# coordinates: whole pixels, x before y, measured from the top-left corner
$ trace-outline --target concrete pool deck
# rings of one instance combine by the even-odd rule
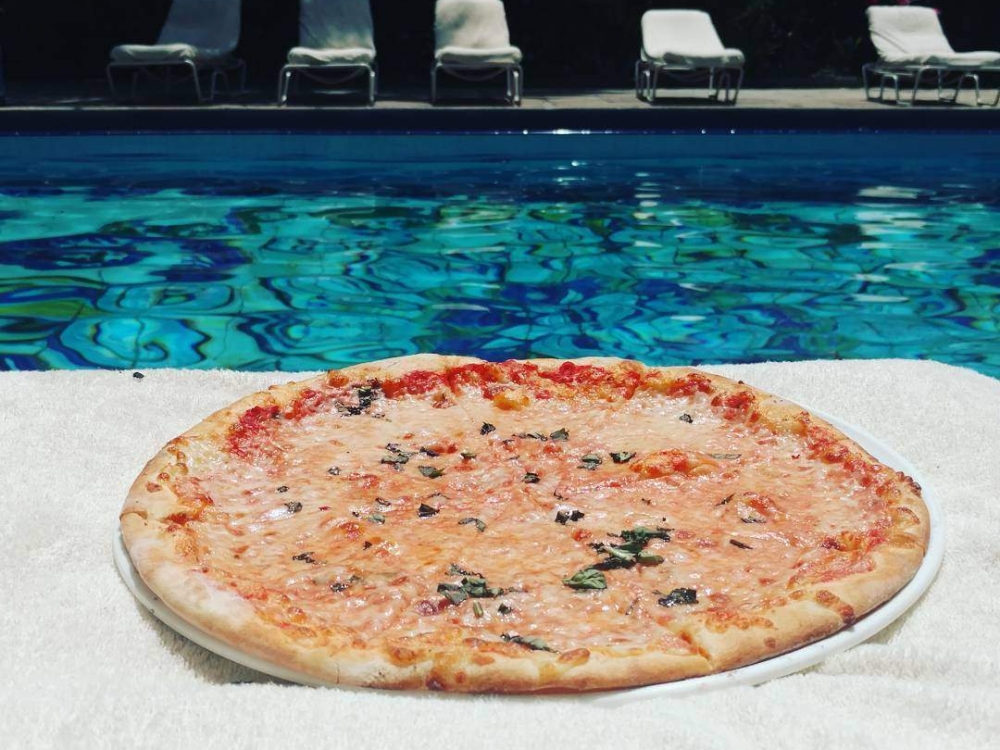
[[[136,130],[315,130],[352,131],[573,129],[670,131],[703,128],[784,129],[1000,130],[1000,107],[976,106],[974,91],[964,89],[957,104],[937,103],[934,89],[928,89],[914,106],[865,100],[863,88],[743,89],[736,106],[708,101],[704,89],[661,90],[661,98],[653,105],[637,99],[632,89],[527,90],[521,107],[510,107],[498,98],[475,97],[475,92],[458,89],[448,92],[436,106],[429,103],[426,88],[381,91],[374,106],[365,106],[361,95],[325,94],[304,96],[278,108],[272,92],[259,87],[233,96],[220,95],[212,104],[196,104],[193,91],[179,84],[168,97],[151,92],[133,104],[115,103],[104,82],[92,81],[75,85],[49,86],[9,84],[5,106],[0,109],[0,133],[69,131],[80,132]],[[996,89],[984,89],[981,100],[991,103],[997,95]]]

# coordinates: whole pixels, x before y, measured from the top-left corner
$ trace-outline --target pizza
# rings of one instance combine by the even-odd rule
[[[350,367],[256,393],[220,411],[169,443],[147,464],[127,495],[120,528],[132,562],[147,585],[182,619],[242,651],[328,684],[473,692],[577,692],[645,685],[710,674],[756,662],[829,636],[893,596],[919,568],[929,538],[929,516],[914,480],[880,463],[828,423],[800,407],[747,385],[689,368],[657,368],[619,359],[485,361],[453,356],[417,355]]]

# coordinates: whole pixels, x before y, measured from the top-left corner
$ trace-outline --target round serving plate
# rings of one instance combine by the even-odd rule
[[[942,513],[930,488],[909,461],[869,433],[818,410],[807,410],[832,424],[886,465],[906,473],[921,485],[923,498],[928,510],[931,525],[929,543],[923,562],[911,580],[890,599],[851,625],[826,638],[791,651],[747,666],[716,674],[650,686],[579,695],[578,698],[609,707],[646,699],[700,693],[736,685],[755,685],[800,671],[872,637],[906,612],[931,585],[941,565],[945,541]],[[139,602],[164,624],[191,641],[218,655],[242,665],[280,679],[306,685],[356,689],[352,686],[334,685],[246,653],[203,631],[177,615],[144,583],[133,565],[120,533],[116,530],[113,545],[114,562],[124,582]]]

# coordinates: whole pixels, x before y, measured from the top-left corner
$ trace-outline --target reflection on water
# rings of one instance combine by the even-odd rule
[[[875,176],[863,169],[844,172],[822,165],[665,166],[660,170],[592,161],[571,163],[487,164],[337,170],[307,177],[273,174],[190,181],[168,175],[37,184],[8,178],[0,187],[0,368],[177,367],[312,370],[419,351],[453,352],[489,358],[612,355],[665,363],[892,357],[934,358],[1000,377],[1000,178],[968,167],[943,173],[895,166]]]

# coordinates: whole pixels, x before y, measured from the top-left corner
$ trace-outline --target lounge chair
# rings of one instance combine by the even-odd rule
[[[522,57],[520,49],[511,45],[504,6],[501,0],[437,0],[435,8],[435,55],[431,70],[431,103],[437,99],[437,74],[441,71],[465,80],[483,80],[502,74],[506,75],[506,100],[512,104],[520,105],[523,92],[523,70],[520,64]]]
[[[114,47],[111,51],[112,62],[105,69],[113,97],[117,98],[114,76],[116,70],[132,70],[131,96],[135,97],[136,85],[140,74],[156,77],[156,71],[162,71],[162,79],[167,89],[171,83],[170,70],[179,67],[184,68],[193,81],[198,101],[214,100],[218,79],[222,79],[228,88],[228,73],[234,71],[240,74],[240,89],[245,88],[245,63],[233,55],[239,39],[240,29],[240,0],[174,0],[156,44],[152,45],[127,44]],[[209,94],[205,97],[200,79],[203,73],[209,73]]]
[[[717,100],[724,86],[726,103],[730,102],[730,91],[733,90],[732,103],[736,103],[743,82],[745,57],[740,50],[724,47],[708,13],[692,10],[651,10],[643,14],[641,21],[642,39],[640,57],[635,66],[636,96],[650,102],[655,101],[659,76],[663,74],[682,81],[698,80],[708,74],[709,98]],[[731,87],[734,74],[736,78],[735,88]]]
[[[369,0],[300,0],[299,45],[288,52],[288,62],[279,73],[278,104],[286,104],[293,75],[298,74],[327,85],[336,85],[362,75],[367,75],[367,93],[369,105],[374,103],[377,85],[376,54],[373,37],[373,25]]]
[[[900,103],[900,80],[913,78],[910,104],[915,103],[920,86],[926,75],[936,76],[939,101],[953,103],[957,101],[962,85],[968,81],[975,85],[977,105],[980,101],[978,73],[983,69],[1000,65],[1000,52],[979,51],[958,53],[954,51],[944,33],[937,12],[933,8],[910,6],[903,7],[871,6],[867,11],[871,39],[879,55],[879,61],[862,66],[866,99],[879,101],[883,100],[887,81],[893,83],[896,101]],[[870,76],[878,76],[880,84],[879,97],[872,97]],[[946,96],[943,90],[950,77],[955,85],[954,95]]]

